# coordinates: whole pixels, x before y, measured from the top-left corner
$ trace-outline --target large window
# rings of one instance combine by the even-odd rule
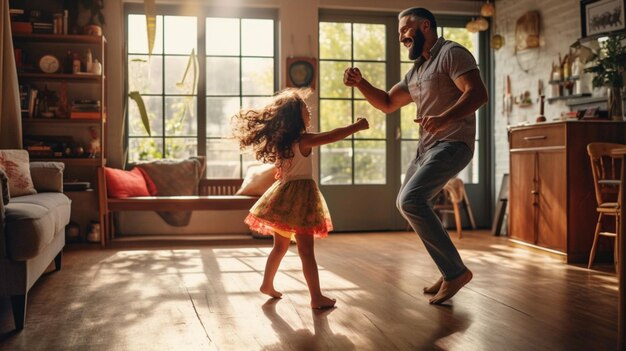
[[[230,118],[242,108],[260,107],[269,99],[277,88],[276,71],[276,22],[274,13],[258,11],[230,16],[205,10],[189,15],[175,14],[175,8],[161,8],[157,17],[157,28],[152,56],[148,56],[146,20],[144,15],[134,11],[135,7],[130,6],[126,16],[127,30],[127,83],[129,93],[136,92],[141,95],[149,121],[150,136],[147,131],[142,120],[136,94],[130,94],[128,98],[127,138],[130,162],[163,158],[177,159],[197,155],[207,155],[207,177],[234,178],[241,177],[247,165],[256,161],[250,156],[241,154],[236,141],[231,137]]]
[[[348,67],[357,66],[368,74],[368,79],[376,86],[385,86],[386,78],[386,69],[385,26],[380,24],[328,22],[321,22],[319,26],[320,56],[320,131],[326,131],[352,123],[360,116],[367,116],[371,128],[343,140],[323,146],[320,152],[320,180],[321,184],[386,184],[386,116],[367,102],[359,91],[345,86],[342,79],[344,70]]]

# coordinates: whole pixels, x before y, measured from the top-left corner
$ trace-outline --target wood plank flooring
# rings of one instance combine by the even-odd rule
[[[338,299],[336,309],[312,312],[295,245],[287,253],[276,280],[276,287],[285,294],[282,300],[269,300],[258,291],[270,242],[262,241],[254,246],[88,250],[66,251],[63,269],[59,272],[44,275],[29,293],[25,330],[14,334],[9,298],[0,299],[0,349],[7,350],[448,350],[615,350],[617,331],[617,281],[611,266],[599,266],[600,270],[565,264],[560,257],[511,244],[506,238],[490,236],[486,231],[465,231],[463,240],[454,239],[466,263],[474,273],[474,280],[444,306],[431,306],[421,287],[437,280],[438,272],[416,235],[404,232],[337,234],[315,242],[323,292]]]

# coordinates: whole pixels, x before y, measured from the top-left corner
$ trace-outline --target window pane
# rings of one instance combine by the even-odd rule
[[[163,113],[162,98],[159,96],[143,96],[143,100],[145,105],[149,120],[149,121],[152,136],[163,135],[163,121],[162,123]],[[148,136],[140,116],[137,105],[134,100],[127,98],[129,121],[129,136]]]
[[[261,108],[270,103],[271,99],[271,97],[267,96],[269,97],[243,97],[242,100],[242,109],[257,108]],[[237,112],[238,110],[233,112],[233,114]]]
[[[419,139],[419,125],[414,121],[416,118],[416,112],[417,108],[415,103],[410,103],[401,109],[401,137],[404,139]]]
[[[386,56],[385,45],[385,26],[378,24],[353,24],[354,36],[354,60],[367,60],[384,61]]]
[[[416,156],[418,141],[401,141],[401,165],[400,163],[401,171],[401,181],[403,182],[410,162],[414,160]]]
[[[357,100],[354,102],[355,110],[355,114],[354,119],[361,117],[367,118],[370,128],[359,132],[355,134],[355,138],[372,138],[385,139],[386,135],[386,115],[382,112],[374,107],[366,101],[362,100]]]
[[[355,141],[355,184],[384,184],[386,179],[386,141]]]
[[[341,141],[334,143],[328,144],[321,147],[320,156],[320,183],[324,185],[339,184],[352,184],[352,145],[350,141]]]
[[[320,100],[320,115],[325,117],[320,119],[320,131],[325,132],[335,128],[342,127],[352,122],[352,113],[351,102],[348,100]]]
[[[193,136],[197,135],[197,120],[196,116],[197,106],[196,97],[165,97],[166,119],[166,136]]]
[[[128,68],[129,66],[128,79],[129,91],[138,91],[142,94],[150,93],[153,94],[162,94],[162,66],[163,61],[162,56],[153,55],[149,60],[147,55],[129,55],[128,60]]]
[[[214,98],[206,98],[207,115],[206,133],[208,137],[228,137],[232,136],[231,121],[231,117],[239,111],[239,98],[220,98],[218,97]]]
[[[148,47],[146,23],[146,19],[144,15],[128,15],[128,52],[132,54],[138,53],[143,54],[148,54]],[[158,34],[161,33],[158,28],[163,28],[163,16],[156,16],[157,23],[157,34],[155,38],[153,50],[152,54],[161,54],[163,51],[163,47],[162,36]]]
[[[351,27],[350,23],[334,23],[320,22],[319,27],[319,45],[320,59],[339,59],[350,60],[352,59],[351,54]]]
[[[196,155],[197,151],[197,138],[166,138],[166,153],[165,158],[174,159],[183,159],[191,157]]]
[[[163,147],[162,139],[158,138],[129,138],[129,151],[128,153],[130,162],[146,161],[164,158],[162,153]]]
[[[355,62],[355,66],[359,67],[359,68],[363,75],[372,85],[381,89],[385,90],[386,84],[386,76],[385,63],[375,63],[359,62]],[[352,88],[354,91],[355,98],[360,99],[364,99],[364,97],[360,91],[356,88]],[[343,69],[339,78],[340,83],[343,85]]]
[[[240,158],[240,153],[238,143],[232,139],[227,140],[223,139],[218,140],[207,140],[207,154],[206,158],[207,164],[206,170],[207,178],[239,178],[241,173]]]
[[[207,75],[206,80],[206,87],[207,95],[238,95],[239,93],[240,74],[239,67],[239,58],[212,57],[208,57],[206,61],[206,71]]]
[[[239,55],[239,19],[231,18],[206,18],[206,53],[209,55]]]
[[[247,95],[270,95],[274,93],[274,58],[242,58],[242,94]]]
[[[195,17],[171,16],[165,16],[164,23],[164,42],[165,52],[169,54],[190,54],[193,48],[197,54],[197,21]]]
[[[189,56],[165,56],[165,94],[183,94],[188,95],[196,93],[193,84],[194,79],[193,78],[194,72],[191,67],[185,78],[185,71],[189,60]],[[183,78],[185,79],[183,83]]]
[[[248,152],[241,154],[243,162],[242,163],[242,167],[243,173],[242,171],[241,177],[245,177],[247,171],[250,166],[257,165],[261,165],[262,163],[261,162],[256,160],[253,154],[249,152]]]
[[[346,62],[328,61],[320,61],[320,98],[351,98],[351,88],[344,85],[343,82],[343,73],[350,64]]]
[[[274,46],[273,41],[274,37],[273,32],[274,20],[258,19],[242,19],[241,23],[242,31],[242,55],[249,56],[266,56],[271,57],[274,53]]]
[[[465,169],[460,172],[458,176],[460,178],[467,184],[475,183],[479,183],[479,154],[478,150],[479,146],[479,141],[475,141],[475,151],[472,159]]]
[[[443,34],[446,39],[454,41],[460,44],[469,50],[473,54],[475,58],[478,57],[478,33],[471,33],[464,28],[455,28],[443,27]]]

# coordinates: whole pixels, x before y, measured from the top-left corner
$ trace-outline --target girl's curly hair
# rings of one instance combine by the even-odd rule
[[[283,165],[283,161],[288,160],[294,157],[292,149],[293,143],[298,141],[306,129],[302,116],[302,108],[305,104],[304,100],[310,95],[310,89],[298,89],[288,88],[274,95],[270,104],[261,109],[242,110],[232,117],[233,135],[238,139],[241,151],[251,146],[256,159],[264,163],[273,163],[279,168]]]

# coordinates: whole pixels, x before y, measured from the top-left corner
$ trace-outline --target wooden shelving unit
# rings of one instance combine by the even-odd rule
[[[22,119],[23,138],[30,140],[41,140],[43,146],[47,143],[55,144],[55,139],[72,141],[62,149],[55,149],[54,155],[61,153],[62,157],[39,157],[31,154],[31,161],[50,161],[65,163],[65,182],[90,182],[90,188],[86,191],[66,191],[66,195],[72,199],[72,213],[71,220],[79,225],[84,243],[70,243],[71,247],[104,247],[104,228],[101,224],[99,243],[86,243],[87,227],[92,223],[101,221],[100,195],[97,171],[106,165],[106,129],[107,91],[106,38],[102,36],[45,34],[15,34],[13,37],[14,47],[22,51],[25,60],[18,69],[18,77],[20,85],[36,89],[40,92],[45,90],[59,92],[62,85],[67,93],[67,111],[71,110],[71,102],[77,100],[90,100],[99,101],[98,110],[91,119],[69,118],[69,114],[60,118],[56,113],[39,114],[35,111]],[[66,60],[68,51],[80,55],[81,61],[88,50],[102,65],[101,74],[89,73],[67,73]],[[45,73],[39,70],[37,63],[42,55],[54,55],[61,63],[60,69],[54,73]],[[94,134],[99,140],[100,150],[94,155],[87,156]],[[77,151],[83,149],[83,154]]]

